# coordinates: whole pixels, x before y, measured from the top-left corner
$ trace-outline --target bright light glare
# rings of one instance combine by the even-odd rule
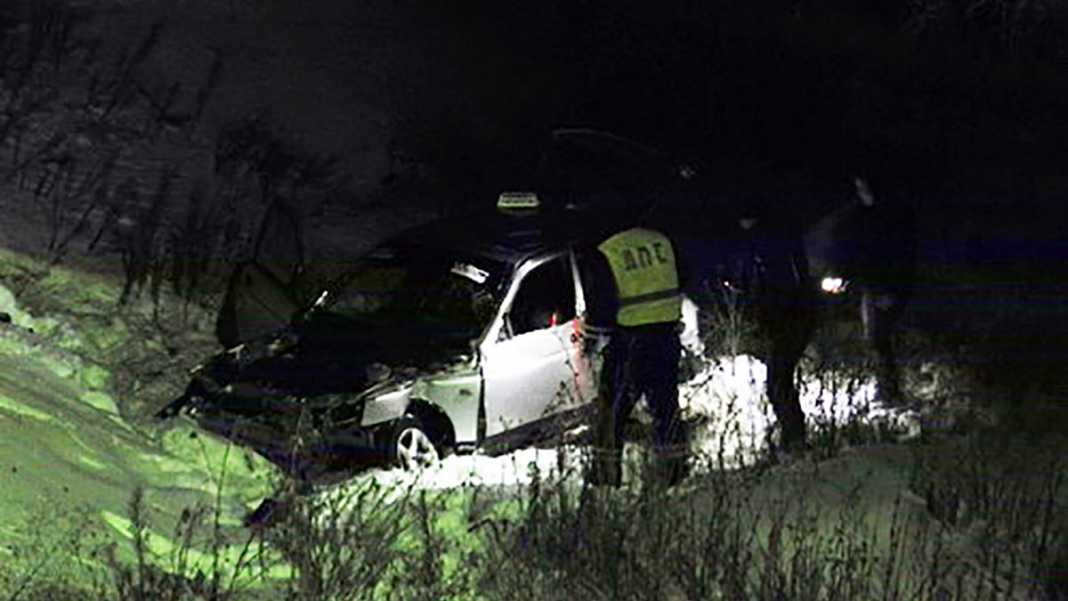
[[[839,294],[845,291],[846,285],[846,281],[840,277],[824,277],[821,282],[821,289],[825,292],[831,294]]]

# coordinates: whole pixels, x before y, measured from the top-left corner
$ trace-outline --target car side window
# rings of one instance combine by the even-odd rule
[[[528,332],[549,327],[569,321],[575,317],[575,291],[569,263],[565,257],[559,257],[543,264],[528,273],[521,283],[511,307],[509,314],[512,335],[516,336]]]

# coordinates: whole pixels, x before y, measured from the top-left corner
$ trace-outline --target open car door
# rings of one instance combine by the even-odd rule
[[[238,265],[231,275],[222,307],[216,321],[216,336],[223,346],[229,348],[241,343],[278,330],[289,324],[297,313],[306,307],[294,292],[296,281],[304,266],[304,257],[299,216],[277,200],[265,214],[256,242],[252,259]]]
[[[569,257],[564,254],[533,262],[519,272],[501,308],[501,315],[481,347],[487,437],[505,433],[578,408],[591,401],[592,373],[582,354],[576,326],[577,312],[576,286]]]

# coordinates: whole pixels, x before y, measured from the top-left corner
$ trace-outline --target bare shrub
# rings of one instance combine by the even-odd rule
[[[49,230],[41,248],[52,265],[66,258],[76,243],[85,243],[85,251],[120,255],[125,276],[123,304],[146,289],[157,306],[165,285],[186,302],[211,302],[234,264],[254,255],[257,234],[269,206],[281,202],[293,207],[319,203],[343,183],[333,157],[302,153],[268,117],[254,116],[211,134],[201,125],[201,118],[218,84],[223,62],[216,56],[195,88],[164,79],[150,66],[165,29],[157,22],[139,37],[105,44],[95,12],[57,0],[31,3],[22,27],[0,39],[0,178],[28,197]]]
[[[196,533],[208,530],[208,553],[220,558],[218,519],[219,506],[188,510],[175,528],[178,549],[167,558],[152,554],[142,500],[135,494],[129,508],[136,559],[132,565],[109,561],[113,581],[98,591],[115,599],[231,599],[251,597],[292,599],[572,599],[578,595],[591,599],[790,599],[822,601],[858,599],[1058,599],[1057,568],[1063,560],[1064,529],[1053,501],[1060,479],[1038,481],[1039,506],[1025,509],[1021,496],[1004,495],[975,511],[968,528],[930,520],[898,498],[885,513],[872,513],[852,489],[831,506],[806,495],[808,475],[744,470],[709,475],[675,490],[632,484],[620,489],[585,486],[560,475],[534,472],[527,488],[511,492],[483,487],[449,492],[414,491],[410,485],[381,485],[371,477],[339,489],[283,493],[275,523],[248,534],[248,552],[226,570],[222,559],[201,563],[202,573],[190,573],[189,548],[203,548]],[[290,577],[271,582],[264,578],[268,570],[287,566]],[[26,587],[43,595],[51,588]],[[34,594],[19,598],[48,598]]]
[[[487,599],[565,599],[577,596],[593,599],[936,599],[940,590],[953,590],[945,570],[933,571],[932,565],[944,567],[950,560],[942,554],[941,539],[907,517],[909,513],[897,502],[888,517],[872,515],[854,500],[824,508],[788,486],[759,501],[755,491],[780,477],[743,470],[707,478],[685,490],[666,492],[655,487],[614,489],[576,488],[535,478],[508,515],[481,522],[477,531],[485,542],[479,564],[491,567],[479,573],[478,590]]]
[[[753,316],[744,292],[727,285],[714,287],[703,292],[694,300],[700,309],[698,313],[698,323],[707,356],[735,356],[745,353],[753,353],[761,348],[762,342],[759,327]]]
[[[69,253],[71,241],[88,236],[100,223],[108,221],[116,167],[129,156],[157,141],[161,123],[169,118],[173,98],[163,106],[153,107],[152,100],[140,87],[135,75],[158,43],[162,26],[156,24],[143,38],[119,47],[106,46],[92,31],[92,13],[73,8],[62,1],[33,2],[19,34],[5,37],[0,48],[0,67],[4,75],[0,84],[0,139],[3,143],[1,177],[29,196],[41,212],[49,232],[43,248],[53,265]]]
[[[288,508],[283,523],[266,533],[266,537],[293,569],[293,576],[285,585],[286,599],[380,599],[382,575],[399,560],[404,551],[396,547],[397,539],[413,527],[410,496],[403,492],[398,496],[387,487],[372,482],[355,490],[347,499],[336,495],[295,497]]]
[[[87,574],[91,579],[91,556],[106,542],[106,538],[87,512],[61,504],[43,504],[21,523],[11,524],[13,537],[6,540],[0,553],[3,559],[0,563],[0,599],[11,601],[54,599],[93,599],[92,588],[85,582]],[[74,565],[62,562],[65,557],[76,558]]]
[[[1064,518],[1064,487],[1068,466],[1065,462],[1065,440],[1058,435],[1032,436],[1023,441],[1018,433],[1001,425],[978,429],[962,437],[940,441],[918,449],[911,487],[924,498],[931,513],[957,535],[975,543],[980,552],[968,558],[969,563],[980,575],[976,588],[988,589],[993,598],[1009,598],[1018,593],[1042,599],[1042,588],[1056,588],[1057,566],[1063,569],[1063,541],[1068,540],[1068,523]]]
[[[910,0],[908,18],[902,27],[912,37],[929,42],[938,41],[954,43],[974,53],[1057,60],[1061,58],[1065,49],[1063,37],[1067,16],[1062,6],[1054,2],[1021,0]]]

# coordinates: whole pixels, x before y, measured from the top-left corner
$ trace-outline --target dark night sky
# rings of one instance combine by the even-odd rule
[[[209,134],[250,115],[262,115],[300,152],[335,154],[351,179],[346,194],[354,204],[383,193],[382,180],[391,170],[391,152],[436,172],[438,189],[459,198],[484,198],[528,179],[553,126],[587,126],[618,132],[704,164],[713,184],[727,189],[757,185],[773,196],[795,185],[784,173],[802,171],[839,183],[848,171],[882,169],[940,206],[958,203],[1040,206],[1050,232],[1065,224],[1066,185],[1062,182],[1068,47],[1064,15],[1053,12],[1008,28],[991,14],[954,18],[951,11],[926,20],[894,7],[925,4],[877,1],[708,3],[685,0],[600,2],[580,1],[426,3],[413,0],[319,1],[183,0],[97,1],[78,4],[118,9],[101,21],[110,40],[138,39],[154,21],[165,24],[163,43],[142,77],[149,87],[177,79],[194,91],[218,56],[223,70],[203,121]],[[960,1],[932,2],[928,6],[956,7]]]
[[[164,13],[171,32],[172,55],[161,59],[163,69],[173,74],[202,72],[214,51],[224,58],[224,78],[209,116],[216,125],[253,111],[263,111],[310,148],[342,154],[365,185],[373,186],[386,165],[387,144],[452,171],[480,172],[529,164],[531,143],[555,125],[594,125],[718,163],[838,165],[848,160],[903,161],[906,168],[958,170],[985,163],[1020,163],[1040,172],[1056,171],[1058,160],[1048,160],[1062,135],[1059,115],[1065,94],[1065,78],[1059,75],[1065,49],[1044,40],[1061,30],[1055,14],[1020,35],[1031,45],[1002,43],[995,24],[937,22],[920,33],[913,14],[885,9],[879,2],[798,4],[759,2],[740,7],[675,0],[664,2],[468,2],[440,7],[412,1],[329,2],[187,0],[167,3],[143,2],[141,25]]]

